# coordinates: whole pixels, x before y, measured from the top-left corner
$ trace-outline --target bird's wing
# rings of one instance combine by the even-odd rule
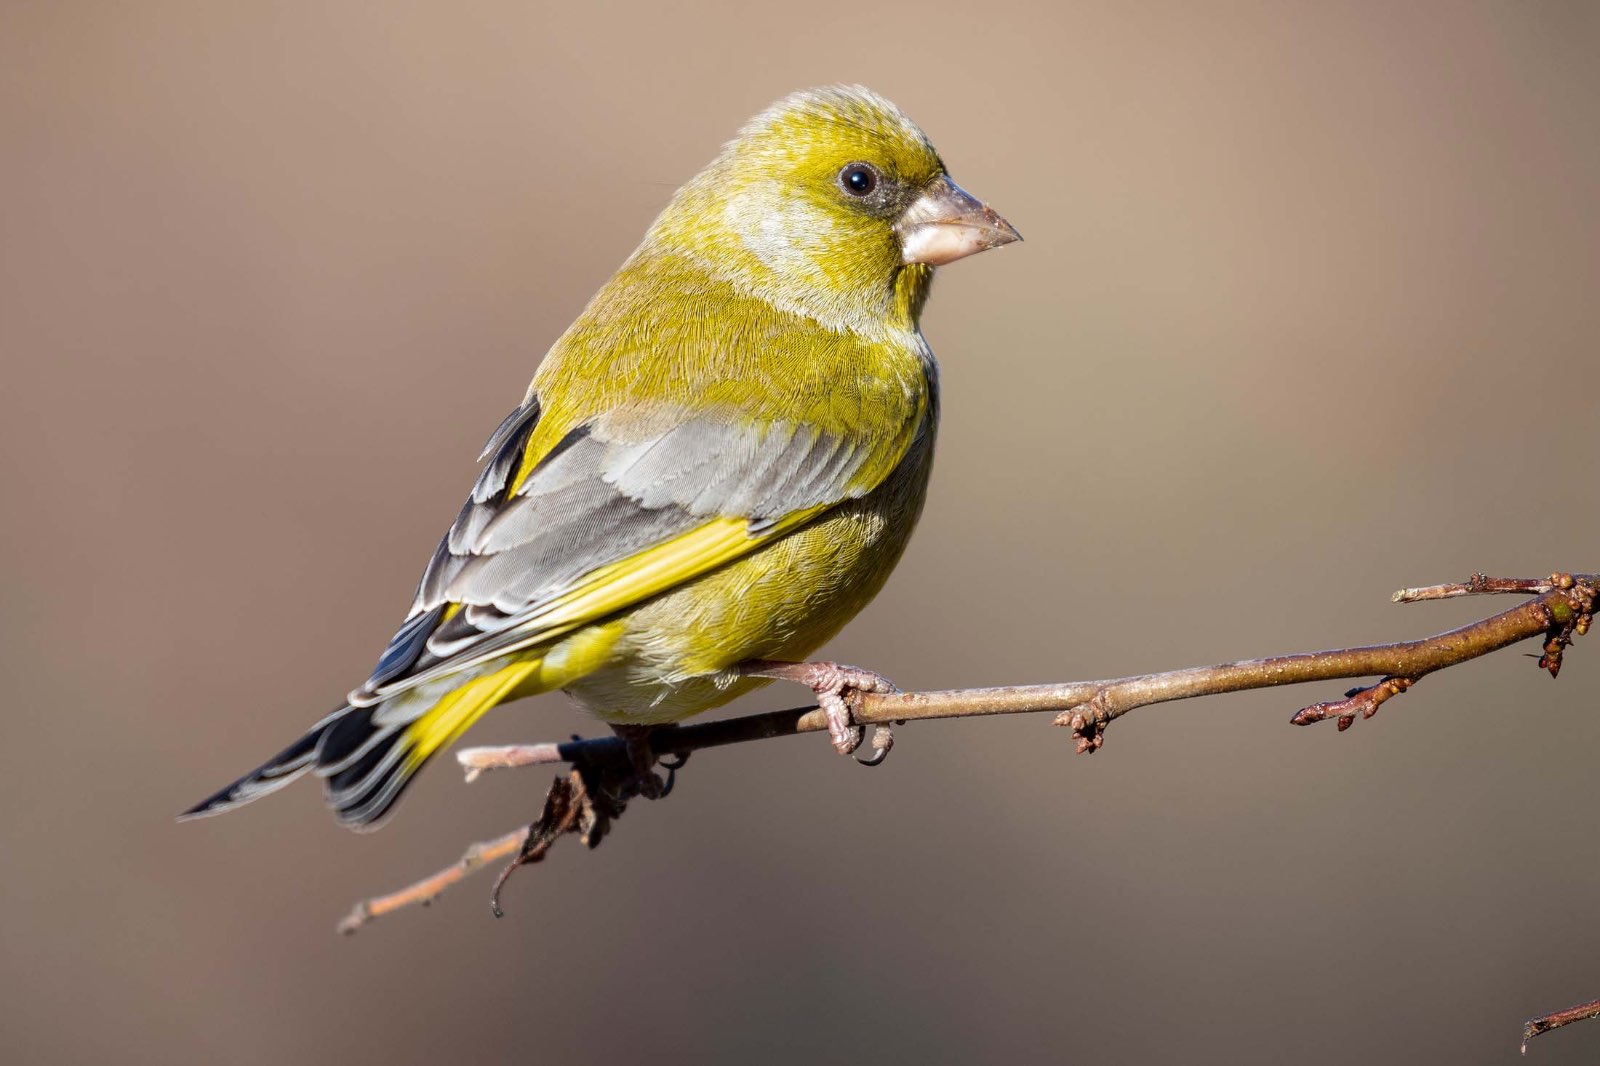
[[[826,432],[808,424],[740,419],[736,414],[653,407],[645,417],[623,407],[575,426],[535,458],[538,402],[533,398],[504,421],[484,452],[489,461],[423,575],[412,611],[389,645],[369,681],[350,696],[355,705],[371,704],[426,682],[520,648],[534,647],[701,576],[797,528],[836,504],[865,495],[886,479],[910,448],[927,412],[925,399],[907,405],[907,417],[889,433]]]

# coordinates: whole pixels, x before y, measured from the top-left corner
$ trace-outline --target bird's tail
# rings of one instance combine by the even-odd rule
[[[179,821],[218,814],[252,801],[279,789],[296,779],[314,764],[318,747],[323,736],[350,712],[350,707],[342,707],[321,720],[292,744],[257,768],[179,815]]]
[[[510,663],[460,684],[440,695],[437,688],[414,689],[372,706],[343,706],[314,725],[298,740],[258,768],[181,814],[180,820],[222,813],[277,790],[310,769],[323,778],[327,801],[342,824],[355,829],[372,828],[387,813],[416,772],[435,754],[449,745],[491,707],[514,694],[527,694],[526,683],[537,680],[542,661],[533,659]]]

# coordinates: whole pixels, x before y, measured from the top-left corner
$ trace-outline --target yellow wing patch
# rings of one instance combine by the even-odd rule
[[[591,572],[574,587],[528,617],[517,627],[525,631],[517,646],[539,644],[690,581],[752,551],[763,544],[794,529],[827,509],[824,504],[788,515],[752,534],[749,519],[719,517],[683,534]]]
[[[593,570],[567,591],[539,607],[470,657],[443,662],[407,679],[408,687],[461,671],[499,657],[547,645],[576,630],[684,584],[737,559],[790,532],[828,509],[825,504],[792,513],[753,532],[748,518],[717,518],[619,561]],[[510,680],[500,696],[529,680],[527,671]],[[455,714],[442,704],[428,715],[430,719]],[[470,724],[471,718],[448,735],[452,739]]]

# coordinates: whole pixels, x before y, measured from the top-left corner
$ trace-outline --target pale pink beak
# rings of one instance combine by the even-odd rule
[[[942,176],[904,210],[894,226],[902,248],[902,262],[906,264],[921,263],[934,266],[943,265],[985,250],[1022,240],[1018,231],[996,212],[963,190],[946,176]]]

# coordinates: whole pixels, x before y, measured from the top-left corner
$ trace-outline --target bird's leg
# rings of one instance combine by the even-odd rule
[[[860,727],[852,723],[849,701],[850,693],[894,693],[900,690],[889,680],[869,670],[831,662],[805,662],[799,663],[752,660],[739,665],[740,674],[790,681],[805,685],[815,694],[819,707],[826,713],[830,738],[836,750],[843,754],[851,754],[861,745],[862,735]],[[881,761],[881,755],[871,762]]]
[[[650,743],[650,736],[657,726],[633,724],[611,724],[612,731],[624,741],[628,761],[633,771],[635,784],[641,797],[652,800],[664,797],[670,789],[671,777],[665,784],[654,771],[657,757]]]

